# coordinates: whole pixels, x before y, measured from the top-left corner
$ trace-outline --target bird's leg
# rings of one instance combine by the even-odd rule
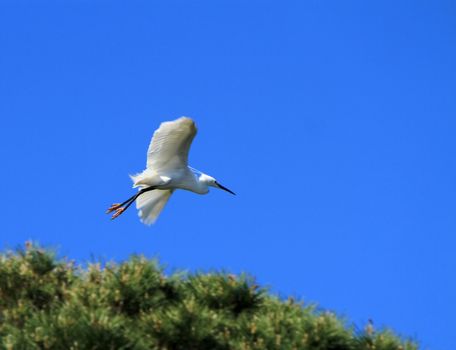
[[[116,203],[111,205],[106,212],[106,214],[107,214],[113,211],[118,209],[126,204],[131,201],[135,199],[136,199],[137,196],[139,192],[138,193],[134,195],[125,201],[121,203]]]
[[[125,201],[121,203],[118,203],[112,204],[110,208],[109,207],[106,213],[108,213],[107,214],[122,207],[127,204],[128,204],[128,206],[141,194],[147,191],[152,190],[155,188],[152,186],[147,188],[146,188],[139,191],[134,195]]]
[[[134,196],[133,196],[131,200],[124,206],[126,207],[117,207],[119,208],[115,209],[115,213],[113,215],[111,219],[115,219],[116,218],[120,215],[125,211],[126,211],[131,204],[134,203],[134,202],[139,195],[143,193],[139,192]]]
[[[108,210],[106,213],[111,213],[109,212],[115,211],[111,219],[114,219],[121,215],[136,199],[142,192],[144,190],[140,190],[140,191],[122,203],[113,204]]]
[[[142,189],[137,193],[125,201],[121,203],[117,203],[112,205],[111,206],[106,212],[107,214],[113,211],[115,211],[111,219],[115,219],[116,218],[120,215],[126,210],[127,210],[130,205],[142,194],[148,191],[150,191],[156,189],[156,187],[152,186]]]

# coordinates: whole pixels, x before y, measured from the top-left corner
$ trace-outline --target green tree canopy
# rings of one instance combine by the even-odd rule
[[[141,256],[134,256],[121,264],[109,263],[104,266],[94,263],[82,267],[66,260],[57,259],[54,253],[27,243],[26,248],[4,253],[0,258],[0,349],[120,349],[207,350],[250,349],[359,350],[363,349],[390,350],[409,350],[419,348],[415,342],[402,339],[388,330],[375,331],[371,324],[360,330],[334,314],[292,299],[282,300],[257,285],[253,279],[246,275],[237,276],[224,273],[166,274],[156,260],[149,260]]]

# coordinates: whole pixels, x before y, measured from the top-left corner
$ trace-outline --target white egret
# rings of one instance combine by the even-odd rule
[[[141,173],[131,176],[133,183],[133,188],[138,188],[138,192],[122,203],[115,203],[108,209],[107,213],[114,212],[112,220],[121,215],[135,200],[139,216],[142,222],[149,225],[155,222],[160,213],[175,189],[182,189],[194,192],[198,194],[205,194],[209,192],[209,187],[215,187],[226,191],[234,195],[235,193],[218,183],[216,179],[193,168],[188,165],[188,155],[191,144],[197,131],[194,121],[186,116],[173,121],[163,122],[154,133],[147,152],[147,168]]]

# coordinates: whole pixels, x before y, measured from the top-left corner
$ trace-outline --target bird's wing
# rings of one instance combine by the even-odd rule
[[[138,197],[136,201],[136,205],[140,219],[144,224],[150,225],[154,223],[157,219],[162,210],[170,197],[173,191],[171,190],[156,190],[146,192],[142,194]]]
[[[148,149],[147,160],[147,168],[151,168],[156,171],[171,169],[176,169],[186,167],[188,163],[188,155],[191,144],[196,134],[197,130],[194,121],[191,119],[186,117],[182,117],[176,120],[161,123],[160,127],[155,131]]]

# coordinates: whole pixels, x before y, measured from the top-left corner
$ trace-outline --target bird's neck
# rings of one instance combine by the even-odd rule
[[[198,193],[204,194],[209,192],[209,187],[206,180],[205,179],[204,174],[203,174],[198,177],[197,178],[197,183]]]

